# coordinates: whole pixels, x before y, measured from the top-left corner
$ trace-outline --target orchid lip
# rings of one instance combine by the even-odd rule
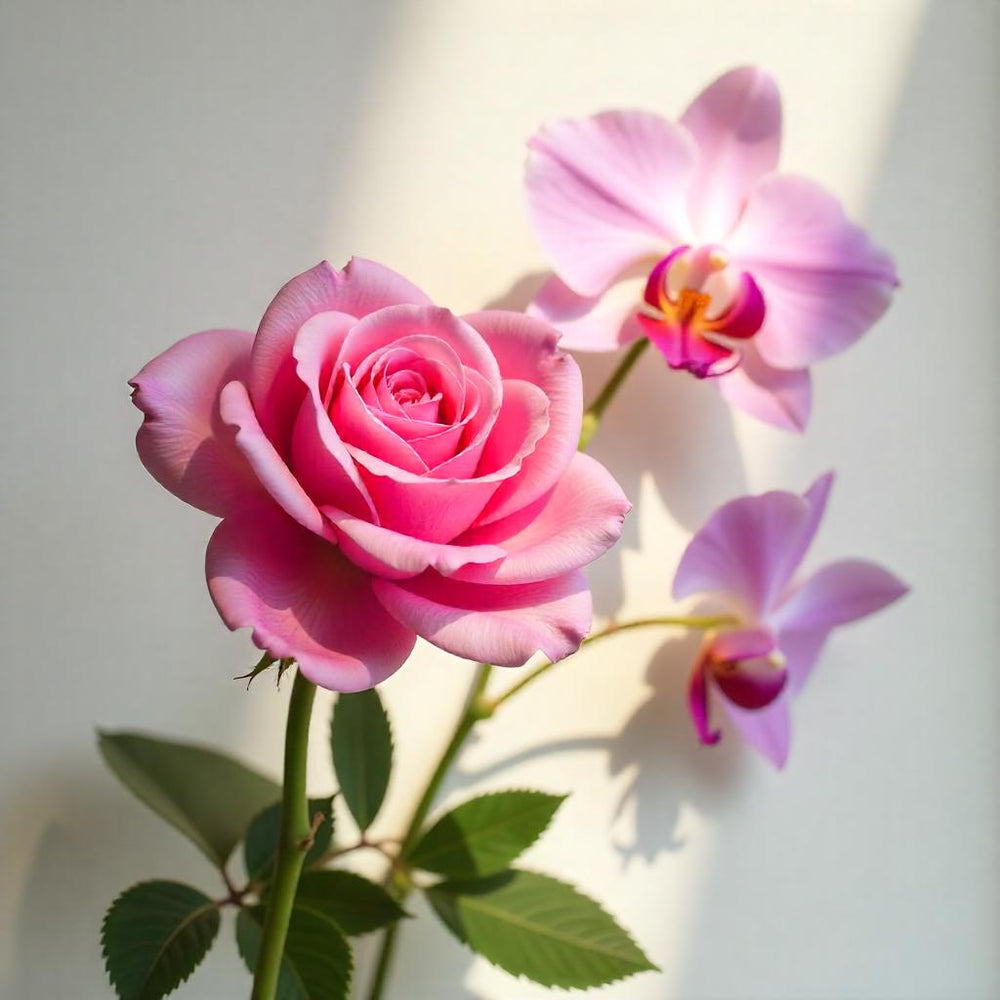
[[[756,335],[764,321],[764,299],[755,281],[747,272],[733,270],[727,250],[713,243],[697,247],[679,246],[657,262],[649,275],[636,318],[650,340],[661,350],[671,368],[689,372],[700,379],[728,374],[742,363],[742,352],[736,343]]]

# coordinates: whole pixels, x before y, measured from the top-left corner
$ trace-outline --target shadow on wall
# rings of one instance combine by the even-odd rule
[[[589,451],[611,471],[634,506],[638,503],[641,482],[647,472],[662,500],[678,524],[692,532],[699,527],[709,511],[723,501],[746,492],[746,472],[734,433],[732,413],[709,380],[700,381],[685,373],[671,371],[655,349],[646,350],[623,389],[610,406]],[[637,511],[626,519],[622,540],[599,562],[599,570],[590,574],[596,616],[615,617],[624,600],[622,549],[640,550],[651,546],[641,538]],[[574,354],[583,372],[585,405],[591,402],[623,356],[622,351],[611,354]],[[532,272],[521,277],[502,295],[490,302],[486,308],[524,310],[548,276],[547,272]]]
[[[651,861],[661,852],[682,849],[685,843],[676,833],[684,806],[693,806],[700,814],[711,814],[738,785],[748,756],[735,737],[727,734],[721,745],[710,749],[700,746],[687,711],[687,683],[701,639],[697,633],[665,642],[650,660],[645,679],[650,691],[619,732],[608,736],[583,737],[543,743],[495,761],[483,768],[459,771],[448,785],[449,792],[477,785],[526,761],[566,753],[594,750],[606,755],[608,772],[614,777],[632,771],[634,776],[623,791],[613,815],[607,818],[609,828],[626,810],[633,812],[635,835],[631,843],[615,844],[625,863],[636,857]]]
[[[234,697],[224,657],[235,657],[201,583],[202,547],[209,520],[165,494],[138,465],[132,442],[140,417],[128,404],[125,381],[142,363],[183,335],[213,325],[254,326],[279,281],[343,247],[324,245],[329,212],[350,195],[348,155],[363,117],[373,62],[397,3],[308,0],[293,7],[235,2],[127,5],[111,1],[42,0],[7,10],[4,79],[11,81],[3,119],[13,140],[5,153],[6,233],[16,250],[18,279],[4,282],[8,324],[25,335],[3,340],[5,387],[0,396],[7,457],[20,472],[5,492],[6,650],[13,662],[62,667],[57,687],[49,670],[17,671],[8,688],[11,704],[45,704],[45,729],[23,712],[3,742],[6,764],[18,778],[14,801],[3,806],[16,835],[3,845],[18,889],[0,902],[11,929],[11,988],[0,993],[23,1000],[107,994],[97,938],[103,909],[131,880],[201,871],[172,832],[137,818],[143,808],[112,787],[94,748],[91,723],[124,720],[139,728],[209,734],[224,729],[228,746],[240,745],[239,732],[280,733],[278,699],[265,709]],[[213,979],[214,951],[183,996],[230,996],[239,971]],[[222,654],[206,674],[204,649]]]
[[[912,443],[939,438],[943,422],[957,442],[975,440],[975,429],[962,425],[967,399],[978,391],[964,365],[942,366],[935,346],[942,330],[978,329],[982,299],[941,294],[942,288],[990,288],[996,302],[995,284],[986,274],[996,266],[980,249],[988,245],[983,213],[996,215],[997,127],[987,117],[997,82],[996,45],[1000,8],[995,4],[933,0],[927,5],[906,69],[865,213],[866,221],[896,256],[904,285],[888,319],[898,336],[880,330],[863,345],[870,363],[830,365],[829,394],[866,409],[871,436],[858,447],[883,449],[887,479],[893,481],[892,495],[922,510],[925,523],[940,525],[918,548],[941,546],[942,565],[957,560],[947,528],[941,528],[943,509],[961,510],[967,452],[957,446],[945,457],[932,444],[913,448]],[[939,823],[922,809],[900,814],[907,800],[894,798],[890,775],[914,767],[906,743],[900,743],[898,754],[880,762],[886,773],[884,825],[872,816],[873,832],[865,847],[856,835],[839,846],[836,863],[872,868],[864,899],[837,896],[815,901],[784,885],[770,904],[783,917],[772,926],[737,925],[730,903],[734,893],[757,891],[762,879],[752,873],[765,862],[740,850],[741,831],[735,823],[720,830],[719,849],[705,872],[690,918],[689,948],[678,959],[677,996],[738,997],[749,970],[758,969],[760,946],[774,949],[794,925],[795,943],[781,976],[763,974],[781,983],[781,995],[814,996],[819,988],[854,997],[993,996],[1000,975],[995,944],[974,894],[962,895],[951,884],[960,878],[953,860],[921,855],[918,869],[896,859],[893,840],[918,827],[925,842],[932,842],[924,827]],[[899,389],[890,398],[919,401],[903,408],[887,405],[882,397],[884,373],[891,370]],[[867,664],[869,670],[894,670],[905,684],[919,663]],[[955,114],[956,95],[972,95],[969,112]],[[942,247],[964,246],[966,255],[942,257]],[[776,865],[761,871],[781,885],[782,868]],[[729,942],[728,963],[719,963],[719,940]],[[950,874],[936,880],[923,874],[946,866]],[[942,473],[942,462],[955,464],[954,479]],[[940,840],[945,856],[955,850],[953,840]],[[923,733],[913,738],[939,740],[940,732]],[[804,917],[796,921],[794,908],[801,905]],[[802,863],[824,864],[819,856]],[[965,345],[974,353],[981,341]]]
[[[165,876],[187,882],[214,896],[223,894],[219,876],[190,845],[125,792],[108,781],[96,781],[86,766],[71,774],[63,765],[56,774],[36,774],[32,787],[58,791],[58,818],[50,818],[36,840],[33,858],[29,861],[12,947],[13,962],[2,995],[25,1000],[70,996],[102,997],[113,994],[101,967],[99,934],[104,911],[116,895],[136,882]],[[225,915],[217,944],[192,981],[200,996],[231,996],[234,983],[249,982],[249,976],[236,956],[231,915]],[[12,805],[12,809],[30,814],[36,804],[33,793]]]

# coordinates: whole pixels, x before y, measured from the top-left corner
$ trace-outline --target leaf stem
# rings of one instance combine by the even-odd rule
[[[275,870],[268,902],[261,942],[254,975],[254,983],[251,1000],[274,1000],[296,891],[303,865],[313,834],[306,793],[306,772],[309,726],[316,687],[297,671],[292,689],[287,718],[281,815]]]
[[[582,451],[586,450],[599,425],[605,411],[634,365],[648,346],[650,341],[643,336],[631,346],[596,398],[586,410],[583,415],[582,425],[578,448]]]

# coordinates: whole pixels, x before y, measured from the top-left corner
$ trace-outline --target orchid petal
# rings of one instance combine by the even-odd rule
[[[798,541],[810,518],[811,508],[805,499],[791,492],[773,491],[762,495],[739,497],[721,506],[694,536],[683,554],[674,580],[673,593],[676,600],[704,592],[713,592],[730,598],[750,621],[763,621],[774,600],[782,593],[796,567],[791,564]]]
[[[841,352],[855,342],[887,309],[898,280],[892,259],[871,241],[863,229],[848,220],[839,202],[811,180],[790,176],[771,176],[762,180],[751,195],[738,228],[727,245],[738,265],[752,272],[764,295],[767,315],[755,341],[764,360],[779,368],[802,368]]]
[[[743,709],[727,699],[722,699],[723,708],[744,740],[766,757],[778,770],[785,766],[790,748],[791,726],[787,695],[780,695],[763,709]]]
[[[791,690],[794,694],[801,690],[815,663],[826,637],[832,629],[868,616],[895,602],[908,592],[908,587],[893,574],[872,562],[859,559],[845,559],[824,566],[791,592],[772,615],[771,620],[779,635],[779,645],[786,657],[791,679]]]
[[[616,282],[603,295],[586,297],[577,294],[557,276],[553,275],[545,283],[527,309],[527,314],[543,321],[557,329],[562,335],[560,346],[567,349],[584,352],[603,352],[616,350],[642,336],[643,332],[637,319],[639,306],[642,300],[643,279],[627,279]]]
[[[656,115],[639,111],[613,111],[582,119],[565,119],[551,123],[531,138],[526,180],[529,211],[539,239],[556,272],[577,293],[588,296],[600,295],[628,265],[650,255],[661,256],[668,247],[687,240],[688,228],[683,197],[694,166],[694,147],[687,133]]]
[[[706,664],[702,658],[695,666],[689,679],[688,694],[688,707],[700,741],[704,745],[716,745],[721,739],[721,731],[717,728],[712,728],[710,724],[710,710],[708,692],[708,684],[706,674]]]
[[[780,369],[772,367],[763,360],[754,345],[756,339],[740,345],[741,364],[732,371],[714,380],[723,398],[731,405],[764,422],[785,430],[800,432],[804,430],[809,420],[812,397],[809,369]]]
[[[754,67],[744,67],[730,71],[716,80],[698,95],[682,116],[680,123],[694,138],[699,154],[697,167],[688,192],[688,206],[693,225],[701,242],[722,241],[732,232],[755,181],[777,168],[781,139],[781,102],[776,84],[768,74]]]

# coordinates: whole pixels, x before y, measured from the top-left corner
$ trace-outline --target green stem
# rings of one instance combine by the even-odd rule
[[[643,336],[631,346],[597,397],[584,413],[578,448],[584,452],[598,427],[606,409],[636,362],[648,346],[649,340]]]
[[[733,619],[723,616],[714,617],[658,617],[634,620],[619,624],[614,624],[585,638],[581,644],[581,648],[606,637],[630,630],[655,626],[671,626],[703,631],[733,623]],[[548,660],[532,670],[505,692],[488,704],[494,711],[540,677],[547,673],[555,664]]]
[[[282,800],[278,847],[274,875],[269,896],[260,948],[256,965],[251,1000],[274,1000],[296,891],[304,861],[313,835],[306,792],[306,772],[309,726],[316,687],[297,671],[289,703],[286,732]]]
[[[400,922],[396,921],[388,927],[384,933],[377,964],[369,995],[369,1000],[378,1000],[382,997],[395,949],[395,944]]]
[[[477,722],[493,713],[485,704],[484,695],[492,669],[490,664],[479,665],[463,710],[450,739],[443,752],[413,813],[401,843],[399,858],[404,860],[421,836],[423,825],[445,778],[451,766]],[[390,926],[383,936],[375,973],[369,994],[369,1000],[381,1000],[386,983],[395,945],[399,923]],[[396,897],[402,904],[412,888],[408,878],[401,878],[402,873],[396,872]]]

